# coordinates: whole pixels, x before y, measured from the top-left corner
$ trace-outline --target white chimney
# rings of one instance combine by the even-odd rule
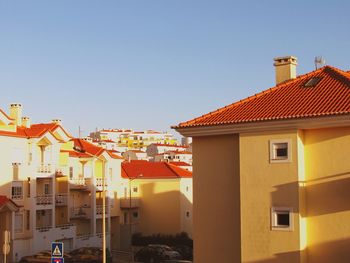
[[[19,103],[13,103],[11,104],[10,105],[10,117],[14,119],[17,126],[21,126],[22,122],[22,105]]]
[[[285,81],[296,78],[296,74],[297,58],[293,56],[286,56],[284,57],[280,57],[274,58],[275,63],[274,63],[276,75],[276,85],[277,85]]]
[[[25,128],[30,128],[31,126],[31,121],[29,117],[22,117],[22,126],[27,127]]]

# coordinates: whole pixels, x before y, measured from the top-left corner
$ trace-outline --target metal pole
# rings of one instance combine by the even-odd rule
[[[102,178],[102,197],[103,201],[102,208],[102,218],[103,222],[102,223],[103,241],[103,263],[106,263],[106,221],[105,223],[106,217],[106,213],[105,215],[106,209],[106,202],[105,197],[106,199],[105,190],[105,163],[103,160]]]
[[[132,256],[132,222],[131,211],[132,203],[132,199],[131,194],[132,196],[131,185],[132,180],[130,177],[129,182],[129,231],[130,247],[130,251]]]

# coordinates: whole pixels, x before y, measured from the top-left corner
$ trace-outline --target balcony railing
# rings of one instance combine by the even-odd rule
[[[96,178],[96,189],[100,191],[102,191],[103,187],[103,178]],[[107,181],[105,178],[105,184],[104,182],[105,189],[106,191],[107,187]]]
[[[56,206],[65,206],[67,205],[68,195],[67,193],[62,193],[64,194],[56,194],[55,198],[55,202]]]
[[[82,206],[78,207],[75,207],[71,208],[71,211],[70,218],[81,218],[85,219],[90,218],[90,211],[91,211],[90,207]]]
[[[37,168],[37,172],[40,173],[50,173],[52,172],[52,168],[50,164],[42,164]]]
[[[45,195],[37,196],[35,197],[36,201],[36,204],[39,205],[49,205],[53,204],[53,195],[51,194],[47,195]]]
[[[103,213],[103,205],[96,205],[96,215],[102,215]],[[106,210],[105,208],[105,214],[107,214],[108,213],[107,206],[105,206]]]
[[[86,190],[88,187],[88,180],[85,178],[72,178],[68,181],[70,182],[70,187],[71,189]]]

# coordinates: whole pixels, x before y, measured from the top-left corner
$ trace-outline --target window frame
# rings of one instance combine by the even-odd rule
[[[271,210],[271,230],[284,231],[292,231],[294,230],[293,213],[293,208],[291,207],[272,207]],[[282,225],[278,225],[277,218],[277,217],[279,213],[288,213],[289,217],[289,226]]]
[[[21,181],[13,181],[11,187],[11,199],[16,200],[23,200],[24,196],[23,187],[23,182]],[[18,191],[13,191],[16,189],[20,189],[20,194],[15,194],[13,193]]]
[[[292,140],[290,139],[273,139],[269,141],[270,155],[269,157],[270,163],[287,163],[292,161]],[[285,158],[278,158],[276,155],[276,149],[277,151],[276,145],[279,144],[287,144],[287,157]]]

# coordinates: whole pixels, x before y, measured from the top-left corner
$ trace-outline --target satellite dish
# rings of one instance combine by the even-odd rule
[[[321,67],[325,65],[326,63],[325,59],[321,56],[316,56],[314,61],[316,70]]]

